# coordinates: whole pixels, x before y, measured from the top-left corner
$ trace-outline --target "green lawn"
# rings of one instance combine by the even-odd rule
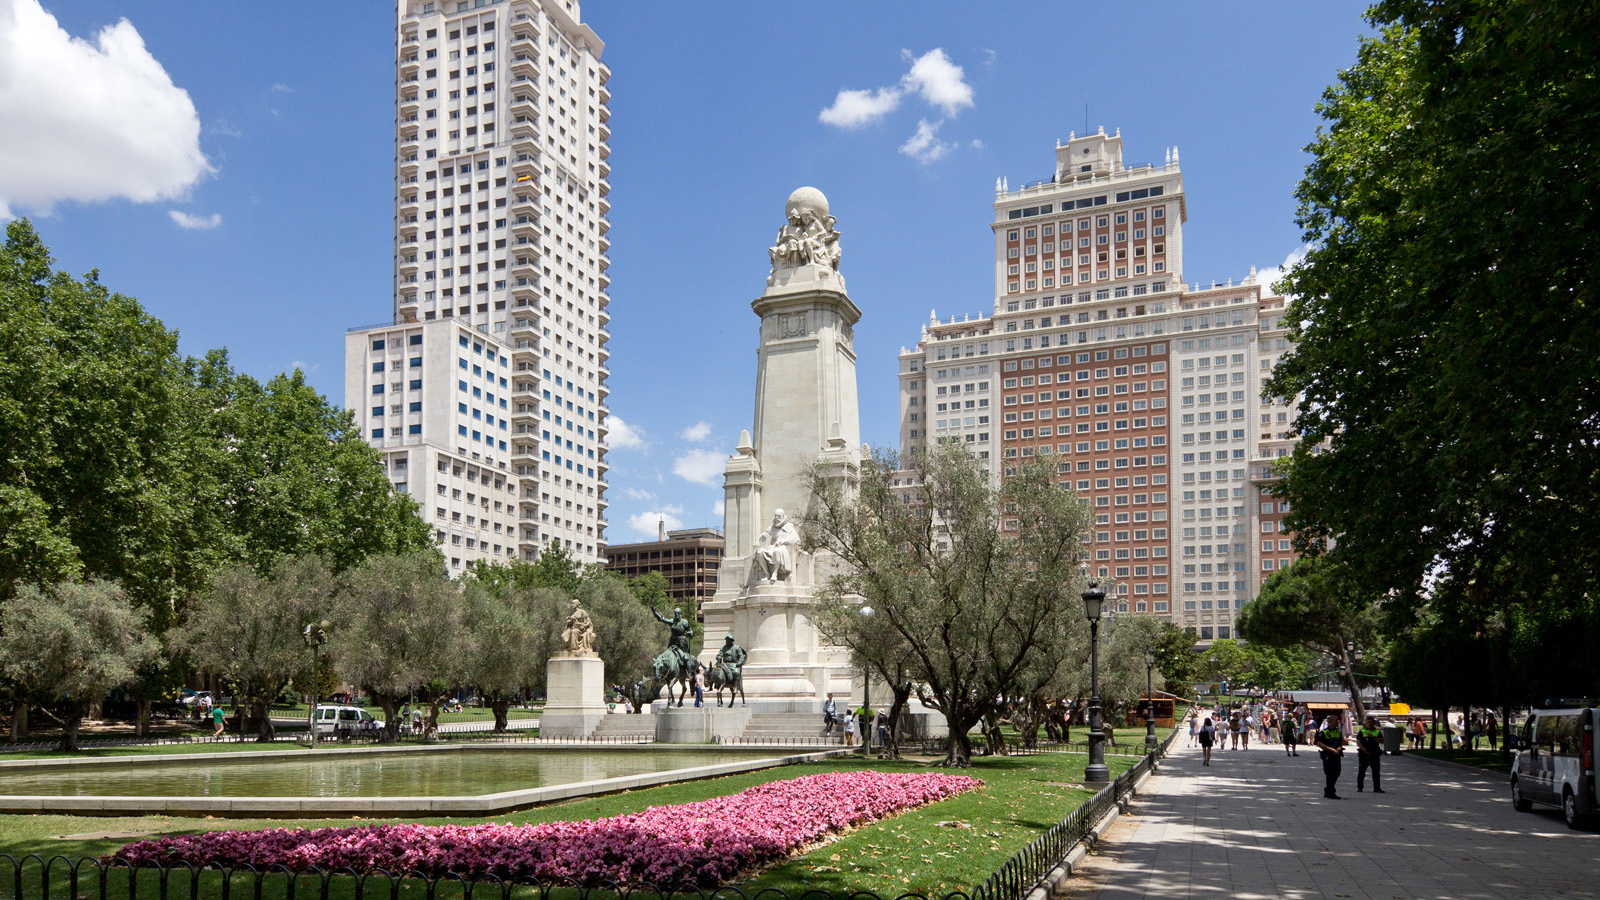
[[[944,892],[972,887],[1091,795],[1079,785],[1086,758],[1080,754],[1048,753],[1039,755],[975,759],[969,774],[986,782],[982,789],[874,824],[838,838],[753,879],[745,888],[779,887],[789,891],[866,889],[890,896],[906,891]],[[0,817],[0,854],[79,857],[109,854],[132,838],[128,834],[150,835],[243,828],[352,825],[352,820],[235,820],[158,817],[78,817],[39,815]],[[883,761],[854,758],[800,765],[567,802],[496,817],[491,821],[521,823],[590,819],[641,810],[649,806],[682,803],[736,792],[755,784],[821,772],[872,769],[893,772],[929,771],[932,760]],[[1134,765],[1138,757],[1109,757],[1107,761],[1114,775]],[[485,819],[423,819],[426,824],[471,824]]]
[[[1453,755],[1442,749],[1434,749],[1408,750],[1407,753],[1429,758],[1453,762],[1508,775],[1510,771],[1509,763],[1503,760],[1501,751],[1482,748],[1476,751],[1457,749]]]

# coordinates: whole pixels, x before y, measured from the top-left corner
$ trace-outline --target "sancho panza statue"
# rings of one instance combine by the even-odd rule
[[[792,580],[795,567],[799,536],[795,526],[790,522],[782,508],[774,512],[772,526],[758,538],[758,544],[752,555],[752,571],[757,579],[769,584]]]

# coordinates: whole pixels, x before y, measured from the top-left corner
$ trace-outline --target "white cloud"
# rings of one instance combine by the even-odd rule
[[[937,138],[937,131],[943,122],[929,123],[925,120],[919,120],[917,132],[899,148],[899,152],[925,164],[930,163],[942,157],[951,151],[955,145],[951,143],[940,142]]]
[[[667,531],[683,529],[684,524],[679,515],[684,511],[680,505],[667,505],[628,516],[628,525],[635,532],[649,539],[657,538],[659,524],[664,523]]]
[[[648,442],[642,429],[629,425],[620,417],[614,414],[609,414],[606,420],[609,431],[607,439],[608,446],[613,449],[632,449],[643,450],[648,447]]]
[[[701,421],[691,426],[680,433],[679,437],[684,440],[694,442],[703,442],[709,437],[712,427],[710,423]]]
[[[942,49],[936,48],[919,57],[913,56],[910,51],[902,51],[903,58],[912,65],[897,85],[869,90],[840,89],[832,105],[819,112],[819,122],[841,128],[855,129],[878,121],[897,109],[904,96],[912,93],[950,118],[962,109],[974,105],[972,88],[965,82],[963,69],[953,64]]]
[[[1263,295],[1268,295],[1272,290],[1272,285],[1286,274],[1289,269],[1305,259],[1312,246],[1304,244],[1288,253],[1284,260],[1278,266],[1258,269],[1252,280],[1262,286]]]
[[[274,83],[270,90],[273,93],[293,93],[293,88],[283,83]]]
[[[985,146],[981,139],[973,139],[970,143],[970,148],[979,150],[985,149]]]
[[[954,116],[960,110],[974,105],[972,88],[965,82],[963,69],[953,64],[941,49],[936,48],[914,60],[910,70],[901,82],[905,89],[918,93],[925,102],[940,109],[947,116]],[[903,56],[909,60],[913,59],[909,51],[903,51]]]
[[[309,364],[300,360],[295,360],[289,363],[289,371],[299,370],[307,374],[311,374],[316,372],[320,368],[320,364]]]
[[[161,64],[151,56],[134,26],[124,19],[99,31],[94,44],[70,36],[36,0],[0,0],[0,137],[0,218],[10,217],[12,206],[46,212],[61,201],[95,202],[116,198],[147,202],[180,197],[212,169],[199,147],[200,121],[188,93],[174,85]]]
[[[717,486],[717,477],[725,470],[726,454],[711,449],[695,448],[674,459],[673,472],[688,481],[709,486]]]
[[[725,516],[725,501],[719,500],[713,504],[713,515],[716,517],[721,518]]]
[[[646,502],[654,502],[658,496],[651,492],[630,487],[622,488],[622,493],[630,499]]]
[[[825,124],[843,128],[857,128],[876,121],[897,108],[901,97],[900,90],[893,88],[882,88],[875,91],[859,90],[840,90],[833,104],[819,112],[819,120]]]
[[[207,230],[216,228],[222,224],[222,217],[220,213],[215,213],[209,216],[196,216],[177,210],[170,210],[169,214],[172,219],[179,227],[190,230]]]

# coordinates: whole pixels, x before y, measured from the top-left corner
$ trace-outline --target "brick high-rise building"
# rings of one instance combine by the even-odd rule
[[[1076,491],[1096,514],[1090,561],[1094,576],[1115,580],[1114,610],[1161,615],[1194,630],[1200,640],[1233,636],[1233,617],[1260,585],[1257,545],[1261,453],[1276,453],[1256,419],[1266,415],[1282,436],[1286,410],[1263,405],[1259,389],[1272,359],[1262,348],[1283,338],[1261,336],[1263,309],[1281,311],[1282,298],[1263,298],[1257,284],[1190,286],[1183,282],[1182,236],[1188,211],[1176,149],[1160,165],[1124,166],[1121,137],[1102,132],[1058,143],[1053,176],[1012,191],[998,182],[995,206],[995,298],[992,315],[929,321],[916,345],[900,352],[901,438],[903,453],[928,440],[951,439],[965,443],[1001,478],[1031,457],[1050,456],[1062,485]]]
[[[530,559],[554,540],[581,562],[601,562],[605,546],[608,323],[609,71],[600,59],[604,46],[567,0],[473,0],[469,2],[398,1],[396,26],[394,318],[386,324],[352,329],[347,335],[346,401],[381,452],[396,488],[414,494],[454,573],[474,559]]]

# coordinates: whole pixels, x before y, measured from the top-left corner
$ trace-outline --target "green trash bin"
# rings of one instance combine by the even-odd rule
[[[1384,751],[1386,754],[1397,755],[1401,752],[1405,734],[1405,728],[1397,723],[1390,721],[1383,723],[1381,727]]]

